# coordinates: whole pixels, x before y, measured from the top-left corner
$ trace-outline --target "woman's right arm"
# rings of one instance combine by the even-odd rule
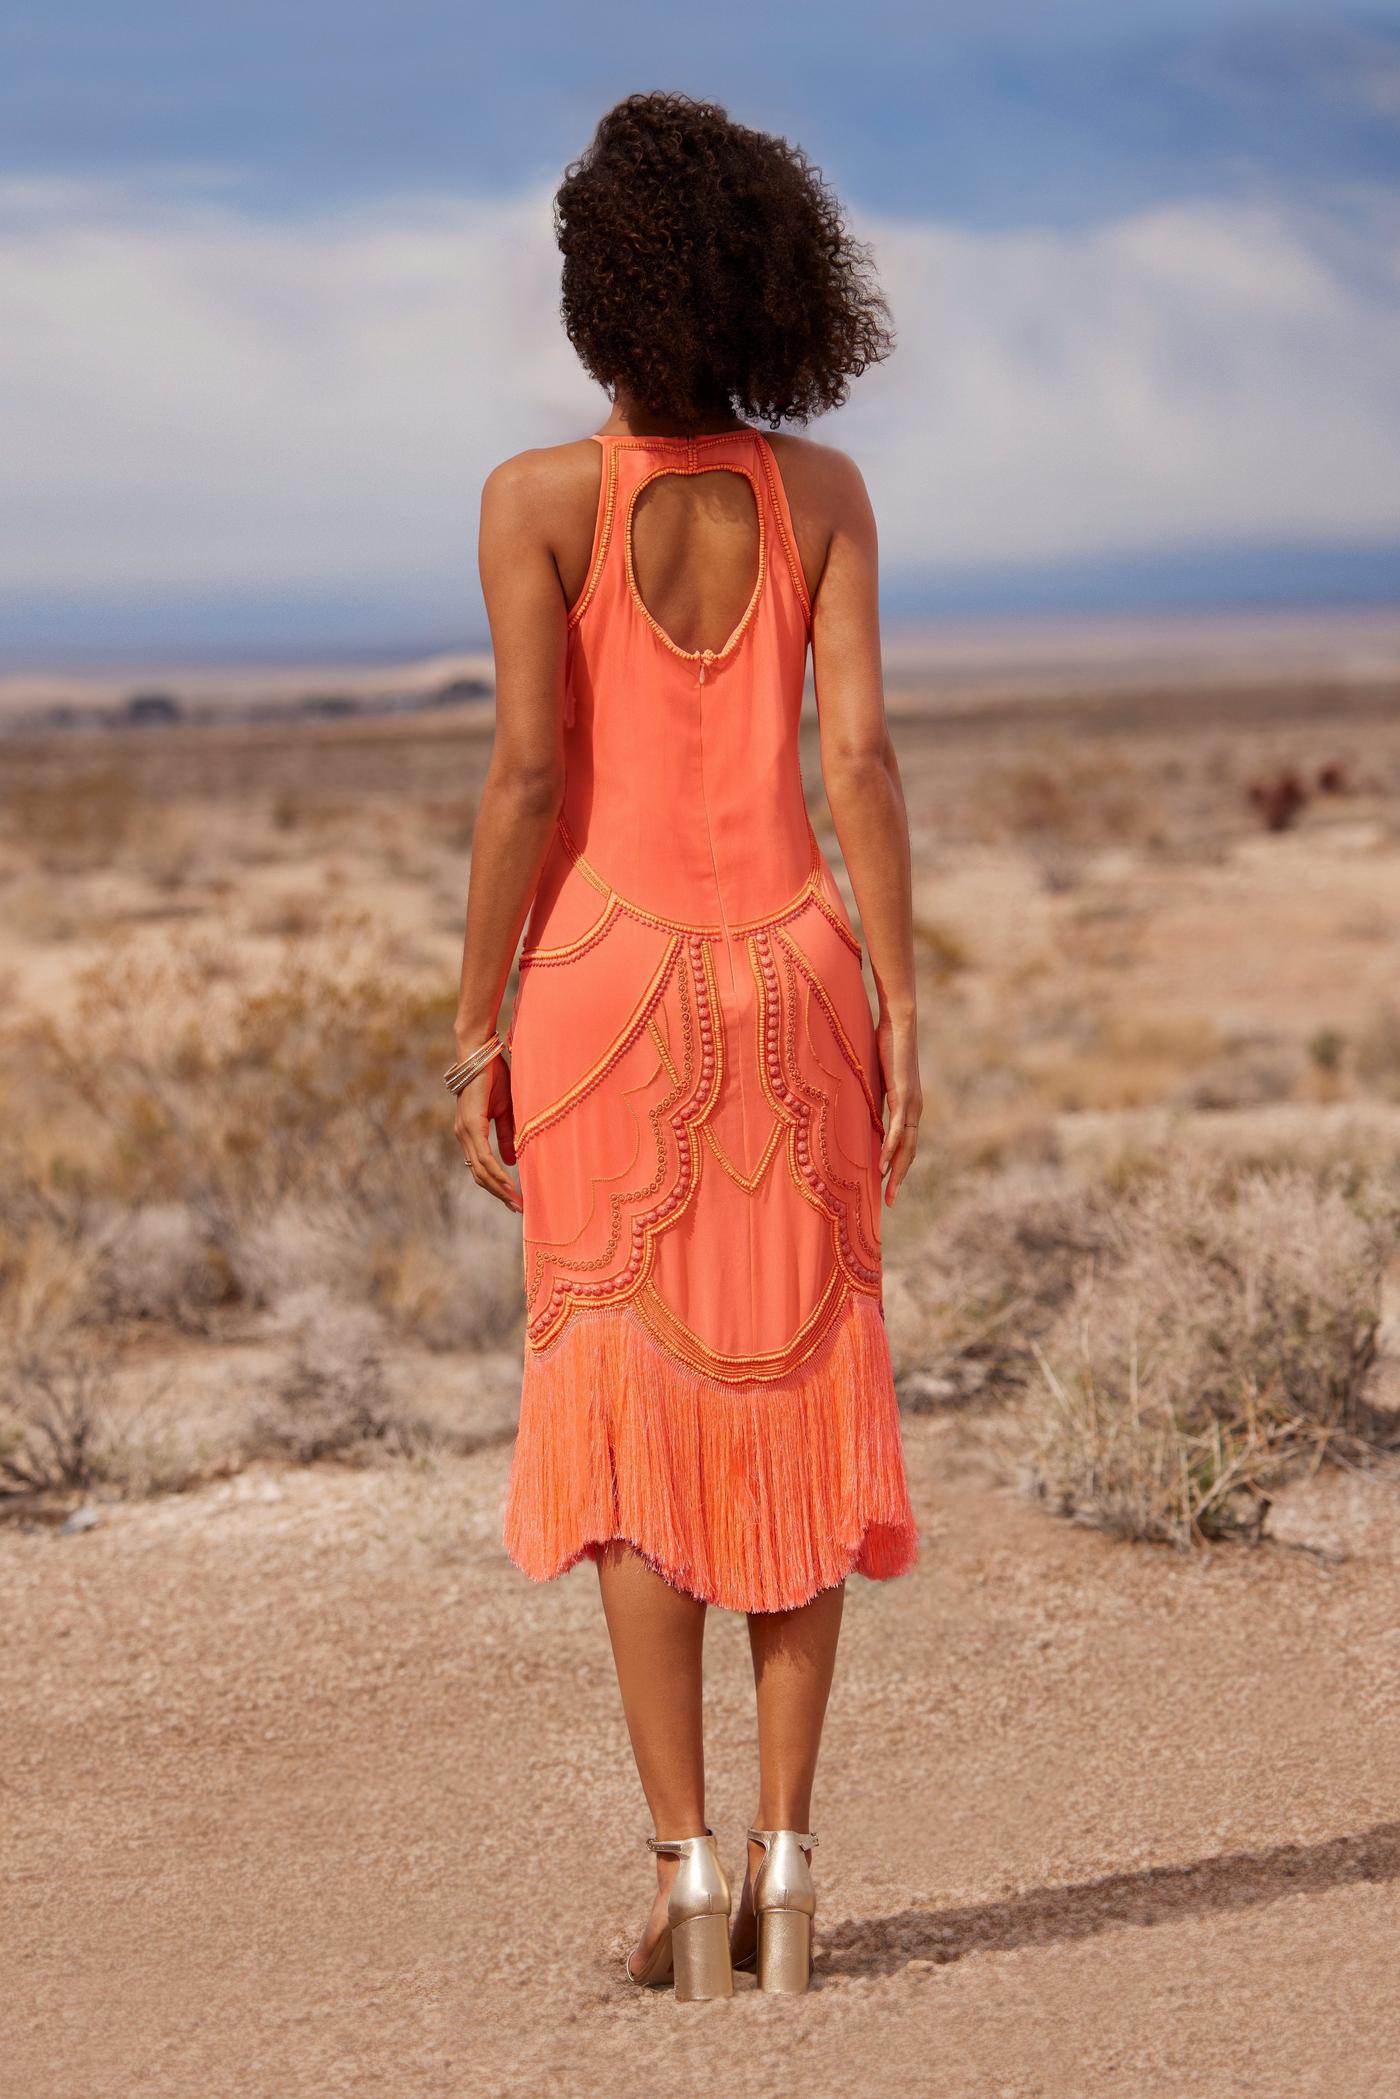
[[[892,1204],[916,1153],[923,1104],[918,1054],[910,839],[905,799],[885,712],[878,610],[878,555],[875,519],[862,474],[847,454],[821,447],[822,512],[831,525],[824,562],[812,599],[812,647],[823,781],[843,857],[850,877],[877,991],[879,1048],[887,1099],[887,1121],[880,1159],[887,1205]]]

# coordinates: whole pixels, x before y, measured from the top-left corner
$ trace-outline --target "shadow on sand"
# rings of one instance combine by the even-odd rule
[[[1217,1855],[1179,1866],[1158,1867],[1060,1887],[1034,1889],[998,1902],[942,1910],[914,1907],[880,1918],[839,1922],[822,1932],[817,1970],[826,1978],[886,1975],[901,1969],[910,1959],[949,1964],[977,1950],[998,1952],[1081,1939],[1124,1926],[1148,1926],[1192,1915],[1249,1908],[1295,1893],[1317,1893],[1351,1883],[1385,1883],[1400,1879],[1400,1821],[1312,1844],[1285,1844],[1258,1851]]]

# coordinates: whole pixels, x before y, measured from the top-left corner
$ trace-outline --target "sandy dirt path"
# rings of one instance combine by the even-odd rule
[[[536,1589],[501,1559],[496,1539],[505,1450],[420,1470],[259,1472],[166,1502],[115,1508],[86,1536],[2,1532],[4,1896],[0,2052],[14,2099],[395,2099],[698,2094],[937,2094],[942,2099],[1392,2098],[1400,2088],[1400,1632],[1393,1490],[1348,1480],[1321,1493],[1309,1536],[1344,1539],[1345,1556],[1278,1546],[1191,1562],[1070,1529],[958,1466],[955,1426],[920,1418],[906,1433],[925,1541],[918,1573],[884,1588],[853,1581],[819,1800],[819,1985],[806,2000],[763,1999],[745,1982],[732,2002],[690,2008],[622,1984],[617,1962],[645,1910],[649,1858],[591,1570]],[[714,1613],[709,1648],[712,1813],[732,1868],[751,1809],[752,1729],[743,1621]]]

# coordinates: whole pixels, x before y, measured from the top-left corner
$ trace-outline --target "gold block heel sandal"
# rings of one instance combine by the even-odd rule
[[[677,1840],[647,1839],[648,1848],[657,1854],[682,1861],[669,1895],[666,1926],[642,1971],[634,1971],[630,1953],[623,1964],[629,1980],[641,1986],[657,1986],[673,1979],[676,1999],[685,2003],[732,1995],[733,1985],[729,1946],[730,1888],[718,1858],[713,1830],[702,1835]]]
[[[816,1846],[817,1838],[810,1833],[750,1828],[747,1837],[762,1846],[765,1854],[754,1882],[753,1901],[757,1932],[756,1969],[759,1989],[770,1993],[799,1994],[807,1992],[811,1980],[815,1891],[809,1861],[803,1853]]]

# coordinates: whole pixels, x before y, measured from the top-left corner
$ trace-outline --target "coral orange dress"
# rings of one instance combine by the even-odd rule
[[[917,1551],[883,1311],[880,1233],[883,1087],[860,947],[805,807],[797,747],[811,612],[781,476],[764,435],[743,429],[688,440],[594,433],[604,453],[588,581],[569,617],[565,707],[567,778],[563,808],[527,923],[508,1041],[523,1217],[527,1325],[520,1418],[503,1515],[506,1552],[532,1578],[550,1579],[613,1539],[627,1540],[673,1585],[726,1608],[792,1608],[855,1571],[880,1579],[906,1571]],[[655,475],[720,470],[746,476],[758,511],[758,571],[749,605],[721,650],[683,651],[657,624],[636,589],[631,526],[636,497]]]

